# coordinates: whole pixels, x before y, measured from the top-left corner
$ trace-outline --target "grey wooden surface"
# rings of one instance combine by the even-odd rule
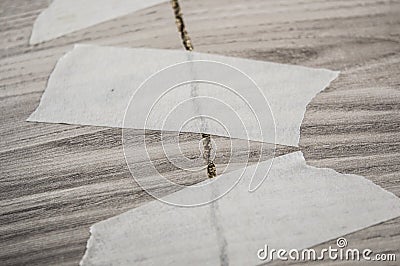
[[[135,184],[125,164],[121,144],[121,130],[117,129],[84,126],[30,123],[24,121],[38,104],[48,78],[57,60],[77,42],[128,47],[147,47],[171,49],[182,49],[169,3],[161,4],[69,35],[40,45],[29,46],[28,42],[33,23],[38,14],[49,5],[50,0],[0,0],[0,9],[0,254],[0,265],[76,265],[84,253],[90,225],[153,200]],[[340,77],[310,103],[302,125],[300,147],[308,163],[315,166],[332,168],[340,172],[362,175],[400,197],[400,1],[380,0],[342,0],[322,1],[282,0],[276,1],[254,0],[247,1],[231,0],[186,0],[183,5],[186,22],[196,51],[315,67],[322,67],[342,71]],[[395,253],[400,261],[400,217],[346,236],[350,246],[356,248],[370,248],[376,252]],[[187,176],[172,168],[159,157],[160,170],[176,181],[188,184],[204,179],[204,175]],[[195,134],[183,134],[183,141],[196,147],[199,136]],[[316,263],[325,265],[352,264],[352,262],[324,261]],[[283,154],[296,149],[278,146],[277,153]],[[159,132],[151,132],[155,147],[159,144]],[[219,170],[223,165],[225,159],[221,156]],[[332,241],[316,246],[326,247]],[[166,194],[172,191],[164,188]]]

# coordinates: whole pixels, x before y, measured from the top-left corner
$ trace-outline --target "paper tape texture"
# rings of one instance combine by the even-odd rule
[[[32,33],[30,40],[30,44],[34,44],[44,42],[97,24],[109,20],[164,2],[168,0],[83,0],[53,0],[49,7],[42,12],[35,21]]]
[[[321,169],[307,166],[301,152],[296,152],[274,159],[268,179],[254,194],[247,191],[249,178],[245,175],[234,189],[217,201],[211,204],[194,208],[177,207],[155,201],[99,223],[92,226],[86,252],[80,265],[226,265],[255,265],[261,263],[257,256],[257,251],[267,245],[275,249],[303,249],[320,243],[396,217],[400,215],[400,201],[397,197],[362,177],[354,175],[344,175],[329,169]],[[166,197],[187,197],[190,190],[184,189]],[[219,189],[220,182],[208,187],[210,195]],[[216,177],[228,183],[232,172]],[[259,167],[269,167],[269,162],[264,160]]]
[[[202,129],[194,127],[187,129],[175,123],[165,124],[161,116],[153,116],[152,122],[144,126],[143,121],[129,120],[125,126],[130,128],[181,131],[200,132],[236,138],[246,139],[293,146],[298,146],[300,134],[300,127],[307,105],[315,95],[324,89],[339,73],[333,71],[229,57],[216,55],[182,51],[149,49],[134,49],[85,45],[78,45],[59,60],[51,76],[38,108],[27,120],[32,121],[116,127],[123,127],[125,113],[129,104],[135,104],[134,109],[139,115],[155,102],[147,101],[161,97],[158,88],[162,86],[161,82],[146,90],[141,100],[131,103],[130,99],[144,81],[156,73],[172,65],[188,61],[207,60],[225,64],[247,75],[257,86],[268,101],[254,101],[250,106],[254,109],[270,108],[274,121],[270,121],[268,115],[256,119],[269,122],[267,132],[260,138],[260,134],[251,128],[245,131],[231,130],[229,134],[212,124]],[[196,97],[200,97],[204,94],[219,101],[232,103],[228,109],[241,113],[243,104],[237,98],[255,97],[253,93],[246,93],[246,88],[236,75],[225,73],[213,73],[210,70],[208,74],[228,82],[232,90],[242,86],[241,91],[235,95],[228,90],[216,89],[207,84],[198,84]],[[165,97],[158,111],[160,115],[171,112],[177,104],[185,103],[182,113],[195,113],[208,108],[206,101],[203,108],[196,107],[193,101],[193,91],[181,89]],[[178,81],[185,83],[184,77],[191,69],[189,64],[173,77]],[[222,109],[214,113],[229,119],[230,114]],[[241,121],[251,121],[245,118]]]

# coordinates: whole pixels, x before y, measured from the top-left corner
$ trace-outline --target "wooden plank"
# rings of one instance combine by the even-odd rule
[[[183,50],[174,24],[172,10],[167,2],[39,45],[29,46],[28,41],[34,20],[50,1],[4,0],[0,2],[0,166],[0,260],[2,265],[38,264],[43,265],[76,265],[84,253],[90,225],[153,200],[136,186],[125,164],[121,147],[121,130],[107,128],[31,123],[24,121],[38,104],[48,78],[57,60],[77,42],[128,47],[147,47]],[[400,133],[400,74],[400,1],[378,0],[288,1],[187,0],[183,6],[187,26],[196,50],[202,52],[341,70],[341,76],[309,104],[302,128],[300,147],[309,163],[316,166],[333,168],[343,173],[361,174],[400,197]],[[368,247],[376,252],[394,252],[400,260],[400,218],[353,233],[346,236],[350,246],[356,248]],[[160,169],[175,180],[188,183],[199,181],[203,176],[184,176],[165,163],[165,158],[159,157]],[[199,136],[195,134],[183,134],[188,146],[197,143]],[[317,263],[329,265],[347,264],[341,261],[323,261]],[[155,150],[159,145],[159,133],[153,132]],[[292,150],[286,147],[279,147],[278,153],[283,154]],[[334,242],[327,242],[316,247],[321,249]],[[224,164],[225,154],[221,154],[220,167]],[[167,187],[165,193],[171,192]]]

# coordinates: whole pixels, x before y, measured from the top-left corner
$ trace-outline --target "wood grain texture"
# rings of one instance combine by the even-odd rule
[[[167,2],[39,45],[29,46],[28,42],[34,20],[40,12],[48,6],[50,0],[1,0],[0,5],[0,168],[0,265],[76,265],[84,253],[90,225],[153,200],[134,183],[124,161],[121,145],[121,130],[86,126],[29,123],[24,121],[38,104],[48,78],[57,60],[77,42],[128,47],[145,47],[171,49],[183,49],[174,23],[172,10]],[[400,197],[400,1],[380,0],[309,0],[250,1],[228,0],[186,0],[183,5],[186,23],[196,51],[315,67],[322,67],[342,71],[340,77],[309,104],[302,127],[300,145],[308,163],[314,166],[332,168],[343,173],[360,174]],[[356,248],[369,248],[377,252],[395,253],[400,261],[400,217],[393,220],[347,235],[350,246]],[[189,184],[201,180],[204,176],[186,176],[172,168],[159,157],[160,170],[177,181]],[[183,141],[189,145],[197,144],[199,136],[195,134],[184,134]],[[159,149],[159,132],[151,132],[155,149]],[[316,264],[332,265],[353,264],[344,262],[321,261]],[[277,147],[278,155],[293,150],[287,147]],[[333,241],[316,246],[321,249]],[[171,192],[169,188],[163,188],[166,194]],[[226,162],[221,158],[220,167]]]

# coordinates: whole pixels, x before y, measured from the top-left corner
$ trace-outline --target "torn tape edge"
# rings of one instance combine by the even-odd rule
[[[337,175],[341,175],[347,178],[355,178],[378,189],[394,199],[399,200],[399,198],[393,192],[386,190],[372,181],[360,175],[350,174],[344,174],[330,168],[312,166],[307,163],[304,157],[304,155],[301,151],[297,151],[283,155],[277,157],[291,157],[298,156],[299,161],[298,163],[303,165],[303,167],[323,170],[331,172]],[[85,252],[79,263],[82,266],[85,261],[89,255],[88,251],[92,243],[94,243],[96,234],[96,226],[110,221],[121,215],[125,214],[133,210],[145,207],[149,204],[158,202],[157,198],[153,200],[144,204],[131,209],[122,213],[118,215],[115,215],[104,220],[97,222],[90,226],[89,233],[90,231],[90,236],[88,240],[87,240]],[[314,244],[310,246],[299,247],[298,249],[302,249],[311,247],[319,245],[330,241],[342,236],[354,233],[361,230],[383,223],[396,218],[400,217],[400,212],[398,213],[391,213],[387,216],[390,218],[382,218],[371,224],[367,226],[360,226],[350,230],[344,234],[336,235],[333,237]],[[179,191],[172,193],[168,195],[181,192]],[[242,169],[239,169],[231,172],[239,171]],[[248,167],[255,167],[253,165]],[[273,158],[269,160],[275,160]],[[180,207],[174,206],[178,208]]]
[[[60,57],[52,70],[48,79],[43,93],[37,107],[26,120],[29,122],[41,122],[50,123],[69,124],[76,125],[73,121],[61,121],[57,120],[49,121],[48,119],[45,121],[35,117],[43,102],[44,102],[43,98],[47,96],[46,92],[49,86],[57,72],[56,72],[68,57],[78,49],[86,49],[92,47],[97,47],[109,49],[123,49],[128,51],[139,50],[150,52],[156,52],[166,51],[172,53],[182,53],[182,51],[173,49],[164,49],[142,48],[117,47],[115,46],[102,46],[90,44],[74,44],[73,48]],[[329,73],[331,77],[329,79],[321,88],[319,92],[315,93],[306,106],[306,107],[301,115],[301,120],[303,122],[307,108],[307,107],[317,95],[325,90],[334,80],[338,78],[340,71],[336,71],[323,68],[315,68],[298,65],[286,64],[278,63],[267,61],[256,60],[238,57],[232,57],[216,54],[191,52],[183,51],[187,53],[194,53],[200,55],[208,54],[207,55],[219,57],[223,59],[236,59],[243,60],[248,62],[266,63],[279,66],[291,67],[310,70],[310,69]],[[302,122],[301,122],[299,128],[294,129],[299,133],[294,143],[283,143],[275,140],[275,144],[297,147],[299,147],[301,134],[300,134]],[[123,128],[123,124],[121,123],[115,126],[111,126],[107,124],[103,124],[99,123],[95,125],[88,123],[82,123],[78,125],[103,127],[112,128]],[[183,131],[190,133],[198,133],[200,132],[188,131]],[[158,128],[153,130],[159,130]]]

